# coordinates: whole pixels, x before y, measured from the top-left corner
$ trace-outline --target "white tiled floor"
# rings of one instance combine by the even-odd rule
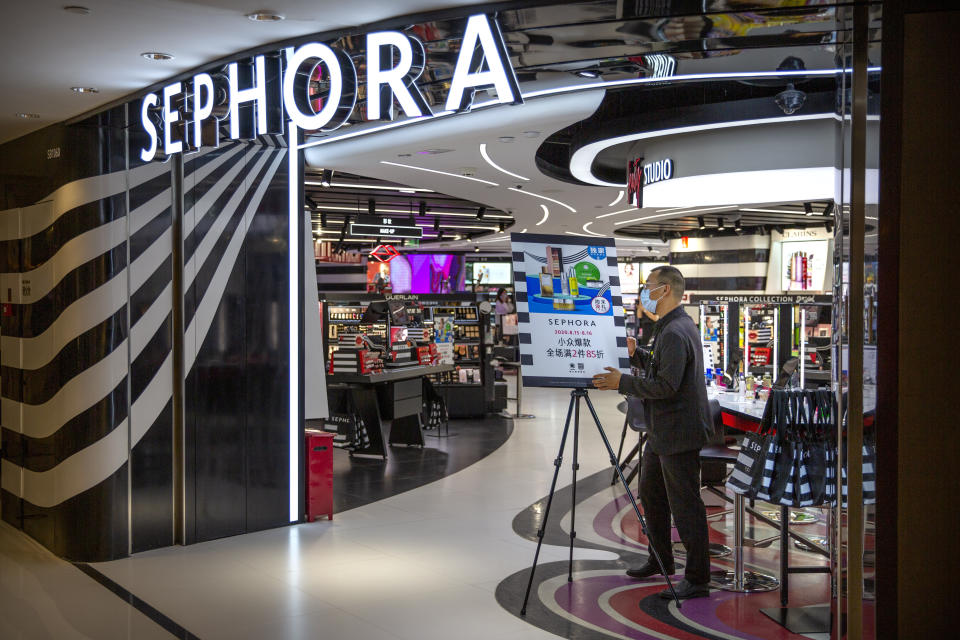
[[[547,493],[569,399],[569,390],[526,389],[523,409],[537,418],[516,421],[513,437],[494,454],[460,472],[416,490],[334,516],[333,522],[321,521],[185,547],[166,548],[94,567],[203,640],[287,638],[430,640],[444,638],[517,640],[555,637],[514,617],[498,605],[492,592],[503,578],[531,564],[535,544],[517,537],[510,526],[515,514]],[[163,638],[165,632],[71,566],[56,559],[9,527],[1,526],[0,541],[0,638]],[[581,414],[581,477],[610,466],[608,457],[585,406]],[[592,398],[613,446],[618,442],[623,416],[615,409],[620,396],[610,392],[593,392]],[[541,561],[564,559],[568,550],[544,546]],[[570,483],[569,445],[559,487]],[[609,553],[578,551],[577,558],[614,558]],[[29,608],[17,605],[18,600],[31,603]]]

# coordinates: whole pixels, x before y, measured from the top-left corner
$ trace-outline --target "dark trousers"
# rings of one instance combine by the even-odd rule
[[[705,507],[700,494],[700,468],[699,451],[695,450],[672,455],[657,456],[648,445],[643,452],[640,479],[640,496],[646,519],[649,540],[668,569],[674,563],[671,539],[671,512],[681,539],[687,549],[685,576],[688,582],[699,585],[709,583],[710,571],[708,530]]]

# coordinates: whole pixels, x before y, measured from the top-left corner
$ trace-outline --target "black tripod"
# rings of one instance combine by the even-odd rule
[[[558,455],[554,462],[555,469],[543,519],[537,532],[538,542],[520,614],[525,615],[531,589],[556,487],[572,416],[574,416],[574,436],[572,470],[573,474],[570,537],[570,557],[568,571],[568,582],[572,582],[573,547],[575,538],[576,480],[579,467],[578,455],[580,400],[585,400],[609,455],[610,461],[626,491],[645,536],[647,535],[646,523],[625,477],[590,399],[586,388],[571,389],[571,398],[559,448]],[[656,549],[651,545],[650,550],[666,581],[678,608],[682,605]]]

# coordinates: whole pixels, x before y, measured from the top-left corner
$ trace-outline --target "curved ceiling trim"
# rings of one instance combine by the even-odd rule
[[[634,133],[596,141],[579,148],[572,155],[570,161],[570,173],[578,180],[587,184],[607,187],[626,188],[626,183],[613,183],[599,179],[593,174],[592,169],[595,158],[605,149],[621,144],[640,140],[728,128],[733,128],[769,124],[828,119],[835,118],[831,112],[805,115],[743,120],[697,125]],[[648,188],[644,188],[645,194]]]
[[[735,80],[765,78],[811,77],[839,75],[850,71],[843,69],[822,69],[818,70],[731,72],[719,72],[677,75],[665,78],[661,77],[650,77],[594,82],[585,82],[528,91],[519,90],[523,101],[531,99],[569,93],[611,89],[655,83],[660,85],[664,84],[706,80]],[[302,149],[325,145],[363,136],[372,135],[387,130],[419,124],[441,118],[445,118],[470,112],[455,112],[447,110],[433,114],[359,128],[355,127],[351,131],[303,143],[298,147]],[[489,100],[472,106],[470,111],[494,107],[513,106],[504,104],[496,100]],[[626,186],[606,183],[590,183],[602,186]],[[878,71],[880,67],[869,67],[868,71]]]
[[[834,199],[841,189],[841,173],[833,166],[786,169],[760,170],[708,174],[678,178],[653,184],[644,188],[644,202],[650,208],[673,206],[693,207],[702,206],[710,207],[737,206],[758,202],[827,201]],[[878,195],[878,170],[867,169],[866,199],[868,204],[876,204]],[[669,213],[616,222],[614,226],[674,216],[683,216],[695,212],[675,210]],[[849,200],[849,179],[843,181],[844,199]]]

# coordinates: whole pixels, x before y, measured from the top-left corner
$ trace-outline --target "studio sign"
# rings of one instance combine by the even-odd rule
[[[146,95],[141,105],[141,122],[150,144],[139,153],[142,160],[149,163],[160,152],[167,156],[219,144],[219,121],[228,119],[230,139],[252,139],[262,134],[284,134],[284,117],[303,130],[335,131],[349,119],[356,105],[358,83],[356,69],[350,54],[318,42],[287,50],[285,57],[258,55],[251,61],[229,63],[225,74],[200,73],[187,82],[172,83],[159,92]],[[366,75],[366,120],[394,120],[394,99],[408,117],[431,116],[432,112],[417,84],[426,64],[425,46],[418,39],[398,31],[380,31],[365,35]],[[493,86],[499,103],[522,104],[522,97],[497,21],[480,13],[467,20],[444,108],[447,113],[470,110],[477,88]],[[319,75],[329,87],[323,95],[310,94],[311,80]]]
[[[644,165],[644,158],[638,158],[628,162],[627,183],[628,203],[636,207],[643,207],[642,188],[653,183],[671,179],[674,173],[674,165],[672,159],[668,158],[650,163]]]

